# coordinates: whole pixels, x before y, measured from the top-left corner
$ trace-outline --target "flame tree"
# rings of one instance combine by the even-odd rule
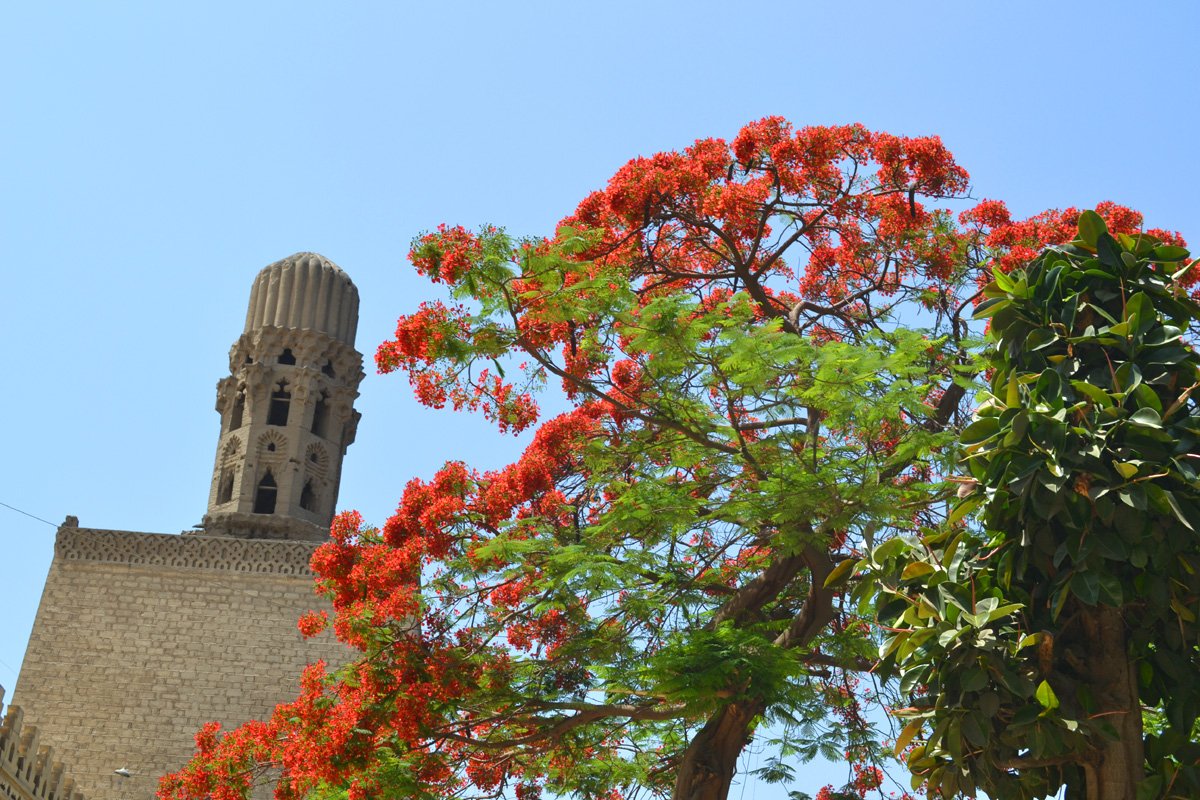
[[[795,761],[823,752],[853,762],[852,797],[880,788],[880,743],[864,705],[877,695],[858,675],[873,663],[878,637],[846,600],[847,568],[867,545],[940,520],[943,463],[972,371],[967,324],[982,258],[1019,262],[1048,241],[1066,241],[1077,214],[1069,210],[1013,222],[1001,203],[985,202],[956,218],[943,206],[966,195],[968,175],[936,137],[904,138],[856,126],[794,128],[779,118],[746,125],[732,142],[706,138],[683,150],[632,160],[546,238],[518,240],[495,228],[442,227],[415,240],[409,259],[420,273],[449,287],[450,301],[423,303],[377,351],[380,371],[405,373],[422,403],[485,415],[503,431],[537,430],[519,460],[499,471],[478,471],[460,460],[406,486],[395,514],[378,529],[344,513],[312,562],[334,609],[332,628],[362,656],[331,676],[310,668],[297,701],[280,706],[270,719],[221,734],[213,725],[201,732],[194,762],[162,783],[162,797],[242,797],[264,768],[279,776],[278,797],[299,797],[316,787],[345,787],[352,797],[538,797],[542,791],[591,798],[651,795],[690,800],[725,800],[742,751],[756,734],[774,739],[761,776],[787,781]],[[542,420],[535,396],[545,387],[562,388],[570,410]],[[1139,227],[1137,214],[1113,205],[1104,209],[1114,230]],[[311,634],[330,621],[315,613],[300,623]]]

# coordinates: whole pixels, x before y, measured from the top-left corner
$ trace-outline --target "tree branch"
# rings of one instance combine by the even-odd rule
[[[520,724],[539,725],[550,725],[548,729],[534,731],[522,737],[503,739],[479,739],[447,731],[439,731],[431,737],[450,740],[486,749],[503,750],[521,747],[542,741],[555,741],[574,729],[602,719],[614,718],[662,721],[686,717],[686,706],[682,704],[666,706],[638,706],[622,704],[603,705],[583,703],[558,703],[540,702],[531,704],[538,708],[577,710],[575,715],[549,718],[534,716],[523,719],[517,713],[509,718]]]

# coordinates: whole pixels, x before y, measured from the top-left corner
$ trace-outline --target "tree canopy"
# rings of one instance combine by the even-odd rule
[[[992,320],[986,355],[991,381],[961,438],[968,470],[953,521],[980,507],[981,530],[953,524],[879,550],[862,565],[888,587],[880,596],[880,616],[892,631],[883,649],[883,671],[899,673],[911,706],[902,746],[927,723],[929,730],[907,756],[918,780],[927,780],[948,796],[982,789],[996,799],[1046,797],[1066,785],[1077,798],[1193,797],[1200,793],[1200,748],[1190,736],[1200,713],[1200,626],[1200,484],[1196,481],[1200,445],[1200,355],[1186,342],[1200,320],[1200,306],[1181,290],[1188,251],[1148,235],[1110,235],[1099,215],[1084,212],[1075,241],[1044,252],[1024,268],[995,274],[976,313]],[[1142,709],[1151,714],[1151,735],[1143,739]]]
[[[375,528],[353,513],[342,514],[312,562],[335,613],[302,619],[306,633],[330,624],[362,657],[330,675],[319,665],[305,673],[301,695],[267,720],[226,732],[205,728],[193,763],[163,782],[162,797],[242,797],[264,767],[282,775],[276,795],[296,798],[318,787],[347,787],[351,797],[537,797],[543,791],[589,798],[668,796],[682,800],[725,800],[743,750],[755,735],[773,740],[761,777],[786,783],[797,760],[824,753],[855,765],[846,791],[857,797],[881,787],[890,731],[874,729],[881,689],[868,673],[878,654],[880,630],[851,597],[851,570],[871,546],[944,526],[962,404],[972,390],[977,346],[968,322],[989,265],[1003,275],[1050,244],[1070,242],[1080,214],[1072,208],[1014,221],[999,201],[978,202],[955,216],[947,204],[967,198],[968,176],[937,137],[903,138],[857,126],[795,128],[777,117],[748,124],[732,142],[704,138],[685,150],[632,160],[565,219],[551,237],[519,239],[498,228],[441,227],[413,242],[411,265],[450,294],[403,316],[376,356],[381,371],[405,373],[422,403],[482,414],[504,431],[537,430],[520,458],[505,469],[484,472],[453,460],[431,478],[408,481],[394,516]],[[1099,208],[1114,234],[1140,231],[1141,217],[1108,203]],[[569,410],[543,419],[537,395],[560,390]]]

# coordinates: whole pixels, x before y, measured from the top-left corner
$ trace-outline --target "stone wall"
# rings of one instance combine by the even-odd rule
[[[322,607],[307,566],[314,544],[302,542],[171,535],[61,527],[53,559],[13,699],[41,729],[42,742],[53,746],[89,800],[139,800],[153,796],[159,775],[180,767],[193,753],[195,732],[207,721],[216,720],[229,728],[249,719],[265,717],[277,703],[295,697],[302,667],[319,659],[339,664],[352,654],[328,634],[309,641],[300,636],[295,621],[306,609]],[[117,769],[129,769],[131,778],[114,774]]]
[[[73,780],[67,776],[65,767],[56,759],[52,748],[41,743],[39,731],[35,726],[24,723],[22,709],[13,705],[5,712],[3,705],[4,688],[0,685],[0,797],[4,800],[85,800],[84,795],[76,788]]]

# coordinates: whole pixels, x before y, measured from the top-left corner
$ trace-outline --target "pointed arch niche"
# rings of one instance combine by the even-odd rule
[[[275,514],[278,492],[278,487],[271,470],[266,469],[256,488],[253,510],[254,514]]]

